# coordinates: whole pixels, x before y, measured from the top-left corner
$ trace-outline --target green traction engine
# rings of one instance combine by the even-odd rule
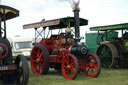
[[[119,67],[128,67],[128,33],[127,31],[128,27],[128,23],[122,23],[124,24],[120,24],[105,26],[91,27],[90,30],[93,31],[98,31],[96,40],[98,47],[96,53],[100,58],[102,63],[102,66],[106,68]],[[122,37],[117,37],[120,36]]]

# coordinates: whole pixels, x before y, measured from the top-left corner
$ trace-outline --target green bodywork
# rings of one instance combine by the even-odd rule
[[[86,39],[85,40],[86,44],[91,51],[96,52],[98,46],[97,43],[96,38],[97,40],[98,33],[86,33],[85,35]]]
[[[128,40],[126,41],[124,41],[124,47],[127,51],[128,49]]]
[[[90,42],[94,44],[87,47],[89,47],[93,48],[90,46],[97,47],[98,47],[97,54],[98,56],[102,56],[100,58],[102,62],[102,66],[106,68],[108,68],[115,64],[118,64],[114,61],[116,61],[116,58],[114,57],[116,54],[115,50],[114,52],[113,50],[117,49],[119,53],[116,55],[121,54],[121,56],[127,55],[128,53],[128,31],[127,33],[128,27],[128,23],[122,23],[124,24],[119,24],[113,25],[103,26],[91,27],[90,30],[93,31],[97,31],[97,35],[96,33],[95,36],[90,39],[90,41],[86,41],[86,42]],[[118,33],[117,30],[122,32],[121,37],[118,37]],[[93,40],[97,40],[96,41],[97,44],[95,44]],[[96,39],[92,39],[94,38],[96,37]],[[111,52],[113,51],[113,53]],[[93,46],[94,45],[96,46]],[[115,48],[114,47],[115,45]],[[116,63],[113,63],[114,62]]]
[[[112,42],[114,37],[118,37],[118,32],[113,31],[116,30],[122,30],[122,32],[122,36],[124,31],[123,30],[124,30],[128,29],[128,23],[122,23],[124,24],[119,24],[113,25],[103,26],[91,27],[90,30],[93,31],[98,31],[98,38],[99,36],[98,40],[99,38],[99,42],[108,41]],[[126,44],[128,41],[123,38],[123,36],[121,37],[123,41],[123,46],[124,48],[128,48],[128,44]],[[102,35],[99,31],[104,31],[104,32]],[[102,36],[102,40],[101,38]]]
[[[128,29],[128,23],[123,23],[125,24],[118,24],[114,25],[104,26],[92,27],[89,29],[92,31],[102,31],[113,30],[117,30]]]
[[[52,26],[48,26],[51,28],[49,29],[55,29],[66,28],[69,23],[70,23],[70,27],[74,27],[75,25],[75,21],[74,17],[66,17],[58,19],[60,23],[56,25]],[[80,26],[88,25],[88,20],[81,18],[80,19]]]
[[[23,25],[24,30],[25,29],[32,28],[38,28],[43,27],[44,28],[49,27],[49,30],[56,29],[68,28],[67,27],[70,23],[70,27],[74,27],[75,25],[75,18],[73,17],[66,17],[62,18],[56,19],[44,21],[34,23]],[[80,26],[88,25],[88,20],[82,18],[78,18],[80,19]]]

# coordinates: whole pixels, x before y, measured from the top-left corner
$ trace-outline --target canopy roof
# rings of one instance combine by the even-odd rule
[[[66,28],[69,23],[70,23],[70,27],[74,27],[75,23],[75,21],[74,17],[65,17],[63,18],[55,19],[53,20],[43,21],[35,23],[23,25],[23,29],[34,28],[45,27],[49,27],[50,31],[52,29],[57,29]],[[80,26],[87,25],[88,24],[88,20],[81,18],[80,19]]]
[[[4,21],[3,15],[4,17],[5,15],[5,20],[11,19],[16,17],[19,16],[19,11],[11,7],[3,5],[0,5],[0,17],[2,17],[2,21]]]
[[[92,31],[102,31],[113,30],[117,30],[128,29],[128,23],[124,23],[122,24],[111,25],[105,26],[92,27],[89,29]]]

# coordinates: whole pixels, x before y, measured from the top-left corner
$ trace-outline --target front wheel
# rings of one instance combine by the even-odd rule
[[[67,79],[72,80],[70,79],[75,79],[78,74],[79,70],[79,66],[77,58],[73,55],[71,54],[66,55],[63,59],[62,64],[62,70],[63,76]]]
[[[15,61],[15,63],[17,66],[16,79],[16,85],[27,85],[29,77],[29,69],[28,65],[27,60],[23,55],[18,55]]]
[[[99,59],[98,56],[93,53],[89,53],[86,57],[85,59],[84,66],[84,72],[86,75],[87,76],[94,78],[94,77],[98,77],[101,71],[101,64]]]

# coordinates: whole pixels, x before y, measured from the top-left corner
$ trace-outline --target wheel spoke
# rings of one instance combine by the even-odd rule
[[[62,67],[67,68],[67,66],[65,65]]]
[[[43,53],[39,54],[39,60],[42,56],[43,58]]]
[[[76,63],[74,62],[73,61],[70,65],[72,66],[72,65]]]
[[[76,73],[72,71],[74,70],[70,69],[71,73],[71,77],[73,77],[75,74]]]
[[[94,71],[92,67],[91,72],[91,76],[95,75],[94,74]]]
[[[90,70],[90,66],[87,71],[88,73]]]
[[[68,59],[67,61],[64,62],[68,65],[69,63]]]
[[[35,51],[33,51],[33,56],[37,57],[35,56],[37,56],[37,52]]]
[[[98,71],[98,68],[94,67],[95,70]]]
[[[76,69],[76,66],[71,66],[72,69]]]
[[[38,47],[37,51],[37,55],[39,59],[40,52],[40,49]]]
[[[75,63],[73,59],[71,57],[71,60],[70,65],[74,64]]]
[[[66,69],[65,71],[66,73],[69,72],[70,69]]]
[[[98,62],[97,61],[94,57],[94,64]]]
[[[34,63],[36,63],[36,60],[30,60]]]
[[[75,72],[71,69],[70,68],[71,74],[72,72],[75,76]]]
[[[39,59],[39,62],[45,62],[45,60],[43,59]]]
[[[94,66],[98,66],[98,64],[94,64]]]

